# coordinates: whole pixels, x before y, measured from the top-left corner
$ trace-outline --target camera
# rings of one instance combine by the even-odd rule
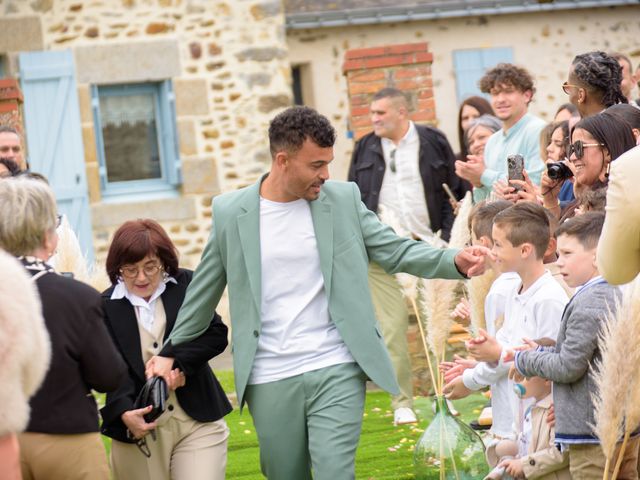
[[[565,180],[573,177],[573,173],[569,167],[563,162],[555,162],[547,164],[547,174],[550,179],[555,180]]]

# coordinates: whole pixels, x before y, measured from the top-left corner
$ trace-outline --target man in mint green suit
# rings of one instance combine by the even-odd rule
[[[389,392],[398,392],[394,372],[377,324],[368,286],[368,263],[373,260],[390,273],[405,272],[418,276],[456,279],[482,272],[484,252],[480,249],[436,249],[417,241],[397,236],[361,203],[359,190],[354,183],[328,182],[328,165],[332,161],[335,132],[327,119],[308,107],[293,107],[276,116],[270,125],[269,138],[273,162],[270,173],[252,186],[216,197],[213,208],[213,223],[210,237],[168,341],[178,345],[203,334],[226,286],[229,294],[235,381],[238,402],[249,406],[259,440],[262,472],[271,480],[337,480],[354,478],[354,460],[361,427],[367,377]],[[147,365],[147,373],[168,376],[174,359],[155,356]]]

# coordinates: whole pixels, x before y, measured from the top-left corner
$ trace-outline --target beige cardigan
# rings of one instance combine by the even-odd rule
[[[568,452],[561,453],[555,445],[554,429],[547,423],[547,414],[552,405],[552,394],[548,396],[536,404],[532,409],[532,437],[528,448],[529,454],[522,458],[524,474],[526,479],[553,480],[572,480],[569,471],[569,461]]]
[[[632,281],[640,270],[640,145],[626,152],[611,163],[611,168],[607,193],[606,217],[597,252],[597,261],[600,273],[612,284],[623,284]]]

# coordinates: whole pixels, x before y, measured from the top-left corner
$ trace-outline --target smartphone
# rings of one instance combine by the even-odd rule
[[[524,177],[523,173],[524,167],[524,160],[523,155],[517,154],[507,156],[508,176],[508,180],[520,180],[524,181]],[[513,184],[509,184],[517,191],[522,188]]]
[[[449,184],[443,183],[442,186],[445,192],[453,203],[457,205],[458,201],[448,185]]]

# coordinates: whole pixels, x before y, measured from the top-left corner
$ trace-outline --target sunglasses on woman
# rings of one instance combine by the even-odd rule
[[[573,154],[576,159],[581,159],[584,155],[584,149],[591,147],[602,147],[605,145],[601,143],[585,143],[580,140],[578,140],[573,143],[569,145],[568,152],[568,158],[570,159]]]

